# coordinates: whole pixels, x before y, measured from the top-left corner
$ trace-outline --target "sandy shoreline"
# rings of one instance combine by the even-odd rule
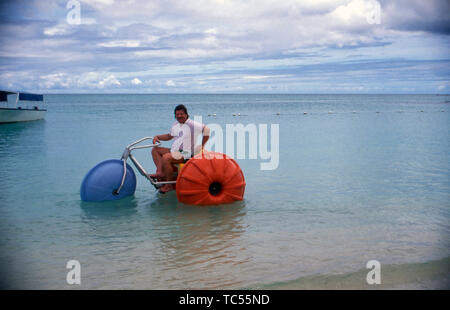
[[[381,284],[367,284],[366,279],[367,273],[371,270],[365,269],[345,274],[331,275],[320,275],[304,277],[290,281],[270,284],[259,287],[259,289],[282,290],[363,290],[381,289],[394,290],[446,290],[450,289],[450,256],[444,259],[422,263],[386,265],[381,267]]]

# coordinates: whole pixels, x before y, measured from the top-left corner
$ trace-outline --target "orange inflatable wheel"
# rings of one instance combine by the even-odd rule
[[[221,153],[204,151],[203,153],[199,154],[188,161],[178,175],[176,185],[176,191],[178,200],[184,203],[194,205],[214,205],[228,203],[243,199],[246,184],[242,171],[237,163],[231,158]]]

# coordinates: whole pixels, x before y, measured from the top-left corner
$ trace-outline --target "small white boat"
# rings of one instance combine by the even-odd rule
[[[30,121],[39,120],[45,117],[46,110],[38,106],[38,102],[44,102],[43,95],[39,94],[24,93],[20,92],[0,91],[0,123],[8,123]],[[15,105],[12,106],[8,105],[8,95],[16,95]]]

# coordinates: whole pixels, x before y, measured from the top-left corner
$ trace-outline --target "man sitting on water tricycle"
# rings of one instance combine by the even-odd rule
[[[173,164],[183,163],[194,156],[194,152],[198,133],[202,132],[202,138],[201,149],[203,149],[209,138],[210,133],[210,129],[205,125],[190,119],[186,107],[181,104],[175,107],[174,113],[177,121],[171,127],[170,133],[158,135],[153,138],[153,145],[161,141],[168,141],[175,138],[171,148],[157,146],[153,147],[152,152],[153,160],[156,166],[156,171],[154,174],[150,174],[149,177],[161,181],[175,181]],[[160,193],[165,193],[174,189],[173,184],[165,184],[159,189]]]
[[[207,126],[189,119],[186,107],[180,105],[175,108],[175,117],[178,121],[173,125],[169,134],[165,134],[154,137],[145,137],[128,145],[125,149],[120,160],[112,159],[101,162],[91,169],[84,178],[80,190],[80,196],[83,201],[104,201],[120,199],[134,194],[136,187],[136,177],[132,168],[126,163],[129,158],[143,177],[149,180],[152,185],[163,194],[176,188],[176,195],[179,202],[191,205],[214,205],[230,203],[236,201],[243,200],[246,185],[243,173],[236,161],[225,154],[209,151],[203,149],[209,138],[210,130]],[[148,174],[144,168],[132,154],[135,149],[153,148],[152,154],[157,169],[155,174]],[[166,141],[176,138],[171,148],[160,147],[160,140]],[[195,146],[195,139],[201,132],[203,137],[201,146]],[[148,139],[154,140],[152,145],[137,145]],[[173,173],[176,168],[178,173]]]

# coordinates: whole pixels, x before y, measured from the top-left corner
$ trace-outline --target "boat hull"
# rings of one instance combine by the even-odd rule
[[[4,108],[0,107],[0,123],[9,123],[20,122],[33,121],[37,120],[44,119],[46,111],[45,109],[28,109],[24,108],[20,109],[16,108]]]

